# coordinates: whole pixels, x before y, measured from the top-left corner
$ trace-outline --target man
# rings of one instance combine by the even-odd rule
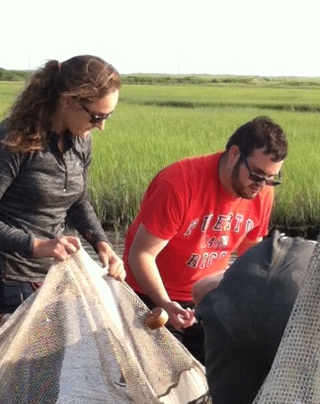
[[[251,404],[259,390],[270,369],[297,295],[307,272],[308,264],[315,246],[315,242],[296,237],[292,238],[280,236],[279,232],[274,232],[272,236],[264,240],[237,259],[226,272],[221,282],[217,288],[210,290],[210,280],[203,279],[194,285],[193,294],[197,306],[196,313],[197,318],[202,321],[205,335],[206,371],[212,401],[216,404]]]
[[[201,324],[195,322],[191,292],[194,282],[208,275],[215,274],[217,283],[228,265],[231,253],[237,251],[239,255],[262,239],[267,233],[274,195],[273,186],[281,182],[280,168],[287,153],[287,144],[283,130],[268,117],[259,117],[240,127],[230,138],[224,152],[184,159],[165,168],[156,176],[149,186],[143,199],[139,214],[129,229],[125,244],[124,258],[127,275],[126,280],[150,308],[157,306],[163,307],[169,314],[169,328],[197,359],[204,363],[203,332]]]

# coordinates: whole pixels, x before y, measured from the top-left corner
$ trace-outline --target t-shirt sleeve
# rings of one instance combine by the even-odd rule
[[[158,179],[156,184],[152,184],[151,189],[149,189],[143,200],[140,213],[140,221],[150,233],[164,240],[170,240],[179,230],[181,226],[183,214],[183,201],[178,188],[169,181],[165,179]]]

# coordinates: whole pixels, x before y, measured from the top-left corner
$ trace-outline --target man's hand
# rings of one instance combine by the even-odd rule
[[[183,329],[192,326],[195,322],[196,320],[194,316],[194,310],[190,309],[191,308],[185,309],[183,309],[181,305],[175,301],[171,301],[161,306],[167,311],[167,312],[169,316],[169,321],[174,328],[177,329]]]
[[[126,273],[124,269],[123,261],[113,250],[109,244],[103,241],[96,242],[96,249],[98,253],[99,259],[104,267],[108,270],[108,275],[122,281],[125,279]]]
[[[63,261],[67,259],[70,255],[76,252],[80,249],[81,245],[80,241],[77,237],[73,237],[61,237],[53,239],[47,240],[39,239],[35,238],[33,245],[33,257],[40,258],[54,258],[59,261]]]

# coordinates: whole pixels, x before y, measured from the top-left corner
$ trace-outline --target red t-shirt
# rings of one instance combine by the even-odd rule
[[[236,250],[246,236],[252,240],[267,234],[269,221],[274,197],[273,187],[266,187],[252,200],[232,196],[228,194],[220,182],[218,174],[218,163],[222,152],[185,159],[176,162],[160,171],[150,184],[142,200],[140,212],[130,227],[128,231],[125,243],[124,260],[127,273],[126,281],[136,292],[144,293],[137,283],[128,264],[128,255],[134,236],[141,222],[150,233],[169,242],[156,258],[157,265],[165,287],[171,299],[185,301],[192,300],[191,292],[194,282],[206,276],[219,271],[227,267],[232,252]]]

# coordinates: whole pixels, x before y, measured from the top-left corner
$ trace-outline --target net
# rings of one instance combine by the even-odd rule
[[[253,404],[320,404],[320,347],[320,238],[316,245],[310,261],[308,270],[304,284],[299,293],[292,311],[271,369]]]
[[[42,287],[22,304],[0,329],[0,403],[13,404],[36,403],[47,404],[56,403],[63,404],[74,403],[89,404],[102,403],[123,404],[127,403],[148,404],[156,403],[173,404],[198,404],[211,402],[207,392],[207,384],[203,366],[163,327],[155,330],[150,329],[143,323],[148,309],[125,283],[116,281],[106,275],[95,261],[82,249],[65,262],[54,265],[50,270]]]

